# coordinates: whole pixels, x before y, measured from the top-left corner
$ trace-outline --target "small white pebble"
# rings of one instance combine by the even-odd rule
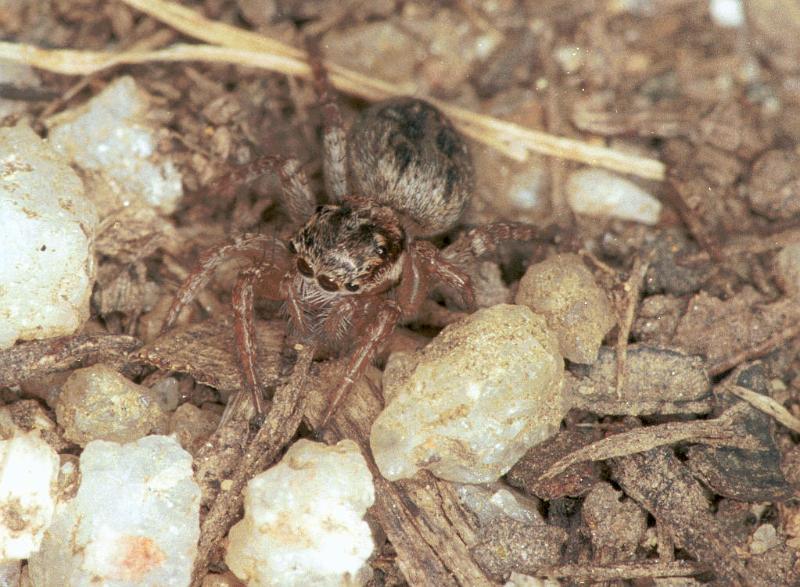
[[[51,587],[57,585],[101,585],[108,587],[156,586],[161,587],[184,587],[189,584],[199,536],[200,489],[193,478],[190,455],[181,448],[175,439],[162,436],[148,436],[136,442],[123,445],[102,441],[88,443],[80,458],[81,482],[76,497],[58,505],[54,521],[46,533],[40,552],[29,559],[28,569],[33,587]]]
[[[52,519],[55,507],[59,458],[52,448],[34,432],[19,433],[7,440],[0,441],[0,510],[3,514],[0,518],[0,562],[24,559],[37,550]]]
[[[252,587],[300,587],[311,585],[316,587],[353,586],[362,585],[369,579],[370,570],[366,562],[373,550],[374,544],[370,529],[362,517],[375,500],[372,477],[357,445],[348,439],[331,446],[300,439],[288,451],[280,463],[252,479],[245,490],[245,517],[230,530],[225,562],[235,575]]]
[[[71,334],[78,330],[89,317],[89,302],[95,275],[93,242],[98,219],[94,205],[85,196],[82,182],[63,158],[54,151],[26,125],[0,129],[0,224],[6,246],[0,247],[0,349],[8,348],[18,340],[41,339]]]
[[[718,26],[728,28],[735,28],[742,27],[745,22],[744,10],[742,0],[710,0],[709,5],[709,10],[712,21]]]
[[[98,95],[81,107],[63,113],[48,122],[51,126],[49,139],[55,148],[84,170],[96,173],[105,181],[104,190],[95,185],[95,193],[106,192],[99,206],[104,216],[116,207],[139,203],[151,206],[166,214],[173,212],[182,194],[182,179],[172,161],[158,154],[155,132],[146,117],[150,105],[146,95],[137,86],[132,77],[123,76],[110,84]]]
[[[575,213],[593,216],[609,216],[625,220],[634,221],[653,226],[658,223],[662,207],[661,203],[649,193],[634,183],[622,177],[601,169],[587,168],[575,172],[570,175],[566,185],[567,200]]]
[[[516,572],[512,572],[510,578],[504,585],[504,587],[558,587],[561,585],[559,581],[550,579],[544,579],[522,574]]]
[[[523,306],[502,304],[481,310],[446,328],[426,347],[413,356],[416,366],[412,369],[406,356],[402,368],[395,369],[396,378],[384,378],[385,398],[392,398],[373,424],[369,440],[375,460],[383,476],[390,480],[412,477],[421,467],[444,479],[464,483],[492,482],[505,473],[534,444],[547,438],[556,430],[564,412],[561,394],[564,364],[555,338],[543,319]]]

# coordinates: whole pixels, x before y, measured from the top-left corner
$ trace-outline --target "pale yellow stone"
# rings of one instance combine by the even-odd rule
[[[403,368],[392,368],[390,377],[384,376],[385,396],[391,399],[372,427],[370,442],[374,458],[382,474],[389,480],[411,477],[420,469],[427,469],[443,479],[467,483],[491,482],[501,476],[531,447],[556,431],[564,413],[562,398],[563,360],[558,351],[558,343],[542,318],[523,306],[502,304],[481,310],[443,330],[430,344],[415,355],[403,357]],[[407,364],[410,359],[417,363],[413,369]]]

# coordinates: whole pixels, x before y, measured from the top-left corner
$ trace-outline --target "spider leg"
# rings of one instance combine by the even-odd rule
[[[240,273],[233,290],[232,299],[234,311],[234,322],[235,346],[244,389],[250,395],[257,415],[262,416],[265,412],[263,393],[255,366],[257,358],[257,344],[255,334],[255,324],[253,300],[254,284],[264,279],[264,273],[261,266],[254,266]]]
[[[317,429],[318,433],[323,430],[341,402],[348,395],[355,383],[371,363],[383,344],[388,340],[401,316],[401,311],[397,304],[390,300],[382,300],[376,308],[366,308],[362,315],[362,320],[368,325],[347,365],[344,376],[332,395],[332,399]]]
[[[216,269],[225,261],[237,255],[253,255],[262,253],[267,245],[283,246],[271,236],[255,234],[246,234],[233,240],[209,249],[203,253],[197,266],[193,268],[188,277],[178,289],[161,329],[162,334],[173,327],[182,309],[193,301],[202,288],[206,286]]]
[[[501,222],[474,227],[467,231],[452,244],[442,251],[443,257],[459,265],[468,263],[473,260],[495,252],[501,243],[509,241],[533,241],[541,238],[541,229],[529,224],[510,222]]]
[[[323,115],[324,129],[323,139],[324,157],[324,180],[327,194],[335,201],[340,201],[347,193],[347,143],[341,114],[323,62],[319,48],[314,42],[309,42],[309,58],[313,76],[314,86]]]
[[[453,289],[461,297],[461,305],[469,311],[473,311],[476,305],[474,289],[469,275],[443,254],[431,243],[427,241],[414,241],[412,247],[420,263],[422,263],[425,271],[443,284]]]
[[[254,181],[267,172],[273,172],[277,174],[281,183],[284,205],[290,217],[295,224],[303,224],[313,212],[315,207],[315,199],[309,186],[308,178],[301,168],[300,163],[296,158],[277,155],[268,155],[258,158],[250,163],[234,168],[226,175],[218,179],[211,185],[210,190],[221,193],[224,197],[231,197],[237,188]]]

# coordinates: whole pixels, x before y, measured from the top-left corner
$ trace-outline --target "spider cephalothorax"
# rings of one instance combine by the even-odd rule
[[[406,245],[406,235],[398,215],[389,207],[372,205],[363,199],[347,198],[341,204],[319,206],[309,220],[289,242],[289,251],[296,255],[296,270],[305,278],[315,280],[322,289],[328,292],[340,292],[344,294],[375,293],[389,288],[399,280],[402,269],[402,255]]]
[[[473,169],[467,145],[440,111],[425,101],[412,98],[399,98],[376,104],[365,111],[346,140],[339,112],[320,62],[313,61],[315,84],[325,116],[323,172],[329,204],[318,207],[297,159],[268,155],[230,174],[227,185],[248,181],[267,171],[277,171],[282,183],[285,207],[291,219],[300,227],[286,245],[266,235],[246,235],[208,252],[177,293],[163,328],[171,327],[183,306],[194,298],[223,260],[238,253],[262,259],[239,275],[233,293],[236,345],[244,385],[258,412],[264,411],[264,398],[255,367],[256,358],[253,296],[256,289],[268,298],[284,301],[292,332],[313,346],[319,355],[352,351],[342,378],[333,393],[323,425],[384,344],[399,321],[413,319],[435,281],[445,284],[468,309],[474,306],[474,294],[467,274],[425,238],[452,229],[463,213],[474,185]],[[465,252],[488,253],[499,240],[532,238],[532,227],[506,224],[477,227],[467,234]],[[265,248],[281,254],[263,255]]]

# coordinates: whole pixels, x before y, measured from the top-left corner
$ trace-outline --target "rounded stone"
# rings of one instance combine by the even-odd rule
[[[373,425],[370,438],[371,449],[381,473],[389,480],[411,477],[422,468],[446,480],[468,483],[492,482],[502,475],[533,445],[545,439],[556,431],[564,413],[562,398],[563,360],[558,351],[558,344],[543,318],[522,306],[502,304],[481,310],[446,328],[427,346],[414,356],[415,366],[394,370],[394,379],[384,378],[384,394],[390,400]]]
[[[530,266],[521,280],[515,299],[516,303],[526,306],[545,317],[548,325],[558,338],[560,351],[564,357],[575,363],[590,364],[596,360],[600,346],[604,337],[616,323],[615,313],[604,290],[597,285],[591,272],[587,269],[578,255],[572,254],[554,255],[543,262]]]

